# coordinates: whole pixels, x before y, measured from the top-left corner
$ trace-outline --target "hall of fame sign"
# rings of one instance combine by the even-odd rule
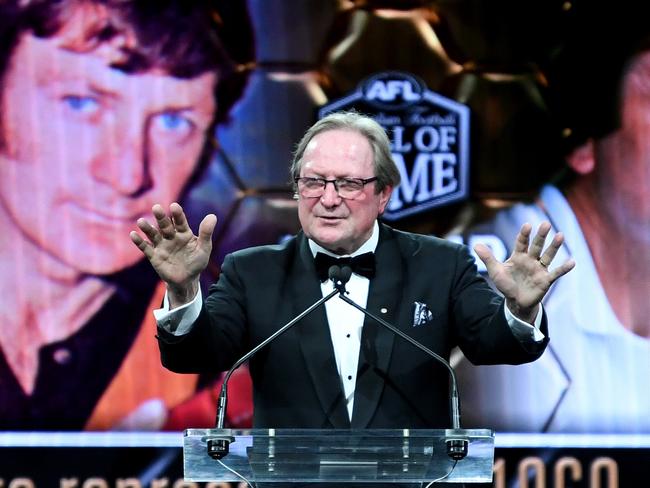
[[[355,91],[322,107],[318,114],[319,119],[331,112],[345,110],[355,110],[370,116],[385,128],[390,138],[392,155],[401,175],[401,183],[394,191],[383,217],[387,220],[395,220],[430,209],[466,199],[468,195],[469,163],[469,107],[427,89],[424,83],[414,75],[405,72],[389,71],[375,74],[363,80]]]

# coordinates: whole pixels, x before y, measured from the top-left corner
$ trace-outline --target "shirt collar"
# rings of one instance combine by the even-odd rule
[[[377,248],[379,236],[379,229],[377,220],[375,220],[370,238],[361,246],[357,250],[350,254],[344,255],[338,255],[326,249],[310,239],[308,239],[308,243],[313,256],[315,257],[318,252],[324,253],[331,256],[339,258],[342,257],[352,257],[369,252],[374,252]]]

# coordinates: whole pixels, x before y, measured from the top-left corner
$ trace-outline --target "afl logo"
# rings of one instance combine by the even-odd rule
[[[371,105],[378,108],[394,110],[405,108],[420,101],[425,88],[423,84],[413,76],[399,72],[383,72],[367,79],[361,88],[365,100]]]

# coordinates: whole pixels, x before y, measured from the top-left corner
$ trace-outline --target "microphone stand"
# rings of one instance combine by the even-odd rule
[[[233,373],[237,368],[278,337],[283,334],[310,313],[339,293],[340,286],[344,286],[341,282],[339,266],[331,266],[328,273],[330,280],[334,281],[335,288],[332,292],[320,299],[251,350],[234,363],[223,380],[218,401],[216,424],[216,429],[223,429],[227,405],[227,385],[230,378]],[[228,455],[230,443],[234,441],[234,438],[230,436],[211,437],[207,442],[207,449],[208,455],[214,459],[220,459]]]
[[[447,455],[457,461],[464,458],[468,451],[468,440],[460,428],[460,403],[455,372],[446,360],[425,346],[399,330],[381,318],[376,316],[350,299],[346,296],[345,283],[349,282],[352,272],[348,266],[341,267],[334,265],[328,270],[329,279],[334,282],[334,291],[320,299],[235,362],[226,375],[223,381],[218,401],[216,428],[223,429],[227,404],[227,383],[234,371],[242,364],[317,308],[338,294],[340,298],[411,344],[443,364],[448,369],[451,379],[451,396],[450,394],[453,436],[446,440],[447,448]],[[223,435],[207,439],[207,451],[209,456],[214,459],[221,459],[229,453],[229,444],[235,440],[232,436]]]
[[[414,346],[440,362],[446,367],[450,375],[451,380],[450,393],[451,413],[452,429],[458,433],[454,437],[446,440],[447,446],[447,453],[452,459],[457,460],[463,459],[467,455],[468,447],[468,439],[461,433],[460,420],[460,402],[455,372],[448,361],[422,344],[401,331],[381,318],[373,314],[346,296],[345,284],[349,279],[351,275],[351,271],[349,267],[345,266],[341,269],[340,280],[334,283],[341,299],[377,322]]]

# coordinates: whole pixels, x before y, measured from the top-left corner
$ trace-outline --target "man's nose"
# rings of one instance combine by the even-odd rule
[[[105,182],[118,192],[125,195],[136,195],[145,191],[152,185],[147,150],[147,133],[146,124],[138,124],[131,122],[128,127],[124,125],[115,127],[112,134],[111,141],[103,154],[99,154],[95,166],[96,178]]]
[[[338,192],[336,185],[333,181],[327,181],[323,190],[323,194],[320,198],[322,205],[326,207],[331,207],[340,204],[341,198]]]

